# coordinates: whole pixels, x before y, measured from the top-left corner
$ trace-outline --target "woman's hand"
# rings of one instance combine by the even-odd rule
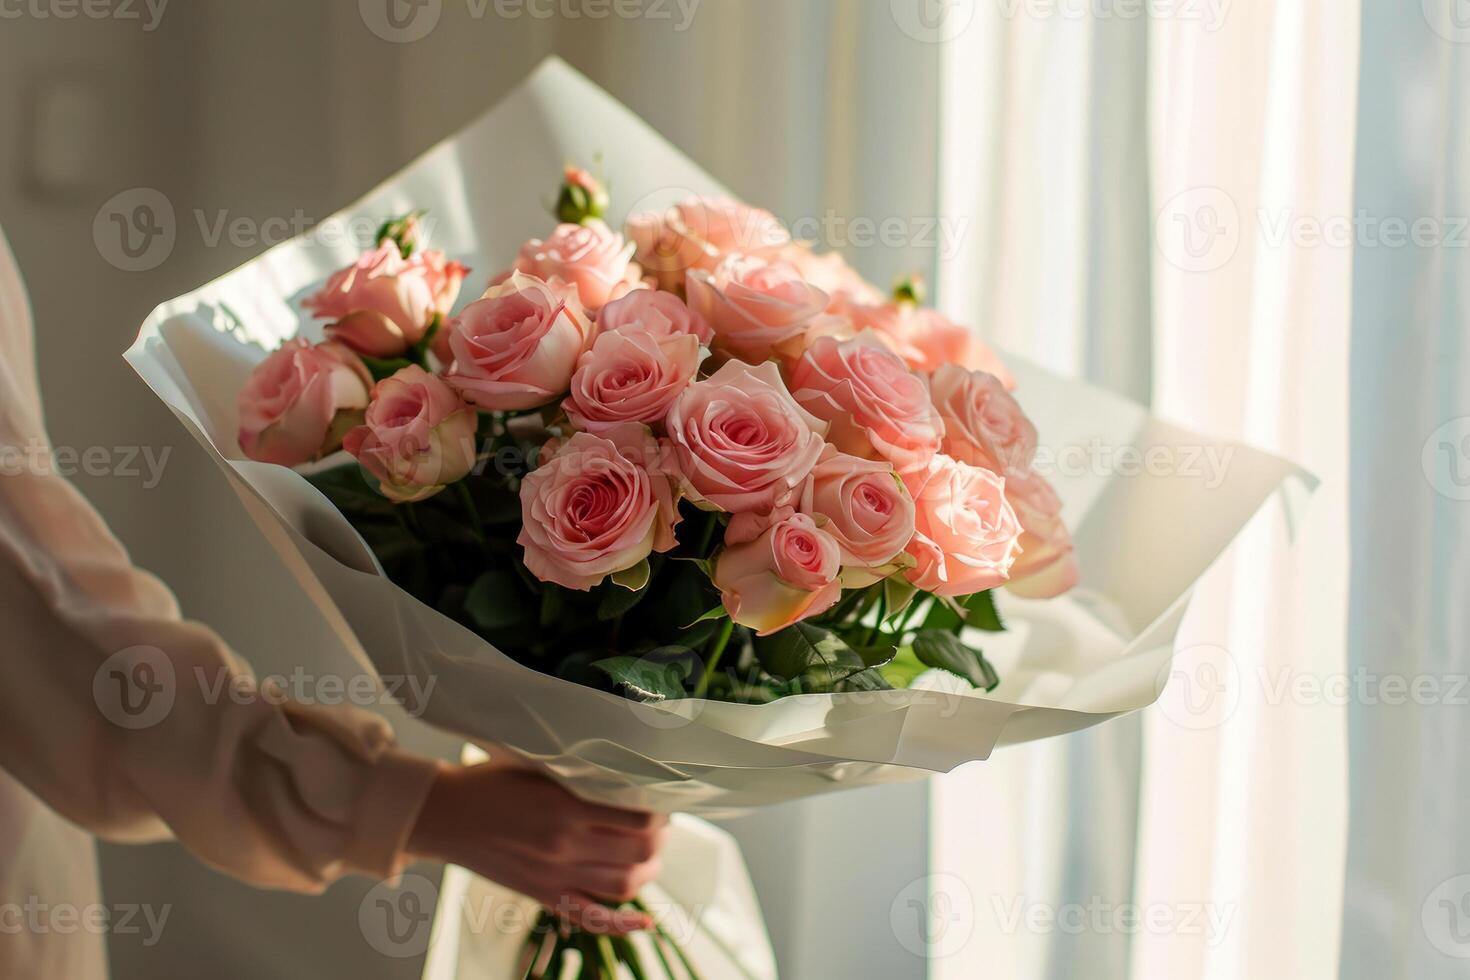
[[[409,842],[409,850],[417,857],[456,864],[536,900],[576,927],[592,933],[622,934],[652,927],[650,917],[635,911],[615,911],[608,906],[632,900],[661,870],[657,857],[667,835],[667,816],[606,807],[583,801],[542,774],[490,763],[466,767],[445,766],[434,783]]]

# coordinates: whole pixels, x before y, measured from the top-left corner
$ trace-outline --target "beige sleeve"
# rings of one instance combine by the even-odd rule
[[[406,841],[435,774],[434,763],[396,750],[390,728],[379,717],[355,709],[303,707],[260,695],[251,672],[211,630],[182,620],[173,596],[161,582],[136,568],[95,510],[52,466],[35,381],[29,304],[7,243],[0,232],[0,652],[0,765],[61,815],[109,840],[146,841],[174,836],[206,863],[256,885],[317,892],[346,871],[388,877],[401,869]]]

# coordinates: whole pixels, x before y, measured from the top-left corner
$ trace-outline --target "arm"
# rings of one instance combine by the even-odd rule
[[[32,360],[30,311],[8,245],[0,232],[0,448],[20,449],[27,465],[0,473],[0,666],[0,765],[56,811],[104,838],[143,842],[173,836],[204,861],[251,884],[317,892],[345,872],[391,877],[412,856],[458,863],[528,894],[593,931],[626,931],[647,925],[642,915],[609,913],[599,902],[627,898],[654,875],[664,819],[586,804],[542,777],[501,766],[450,767],[401,752],[383,720],[355,709],[306,707],[259,696],[251,671],[210,629],[181,620],[174,597],[162,583],[135,567],[92,506],[51,467],[45,435]]]

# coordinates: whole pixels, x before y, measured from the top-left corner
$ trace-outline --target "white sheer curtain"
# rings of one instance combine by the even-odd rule
[[[1345,674],[1349,316],[1352,250],[1279,233],[1298,219],[1327,224],[1351,215],[1358,31],[1355,4],[1323,1],[1285,4],[1184,5],[1153,19],[1059,13],[1087,5],[974,7],[974,21],[946,50],[943,209],[972,214],[986,233],[942,270],[941,303],[968,316],[1005,347],[1148,401],[1165,417],[1277,451],[1312,469],[1324,482],[1289,552],[1278,514],[1265,514],[1212,574],[1211,603],[1200,605],[1186,626],[1175,677],[1158,708],[1079,736],[1013,750],[935,783],[933,866],[966,882],[978,938],[932,964],[930,976],[1121,977],[1330,977],[1336,975],[1346,817],[1344,709],[1289,693],[1293,677],[1325,681]],[[1204,683],[1224,684],[1213,714],[1196,716],[1185,699],[1207,693]]]
[[[1352,708],[1352,816],[1342,954],[1344,979],[1442,980],[1470,973],[1470,842],[1464,827],[1470,800],[1470,720],[1465,683],[1470,671],[1470,625],[1466,615],[1470,573],[1470,324],[1466,285],[1470,264],[1470,18],[1464,4],[1439,0],[1405,6],[1388,0],[1364,0],[1362,77],[1355,211],[1369,218],[1354,269],[1352,515],[1354,523],[1350,660],[1352,671],[1421,682],[1423,695],[1403,703],[1355,703]],[[1427,236],[1418,246],[1393,233],[1391,222],[1420,223]]]

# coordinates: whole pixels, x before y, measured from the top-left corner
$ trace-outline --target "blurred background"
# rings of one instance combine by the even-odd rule
[[[219,475],[120,359],[148,311],[322,220],[481,113],[551,53],[589,75],[740,196],[767,207],[880,283],[914,270],[929,278],[939,305],[1004,348],[1131,397],[1176,423],[1289,456],[1323,481],[1289,551],[1280,513],[1267,511],[1213,571],[1212,603],[1193,610],[1171,684],[1155,708],[1078,735],[1013,749],[925,785],[849,793],[733,821],[756,879],[784,975],[796,978],[1438,978],[1470,975],[1470,620],[1470,332],[1464,284],[1470,240],[1470,8],[1464,0],[368,0],[0,0],[0,218],[33,292],[43,389],[57,445],[167,455],[161,479],[115,466],[76,478],[144,564],[176,587],[187,610],[226,635],[269,608],[277,643],[239,651],[262,671],[289,669],[301,647],[333,641],[286,579],[241,579],[228,595],[202,588],[196,568],[271,563]],[[102,849],[107,902],[170,905],[162,936],[111,935],[114,976],[128,980],[207,969],[218,977],[415,977],[423,964],[376,953],[356,925],[365,883],[342,882],[323,900],[250,892],[166,847]],[[164,233],[138,248],[118,232],[139,197],[166,204]],[[439,744],[401,718],[411,743]]]

